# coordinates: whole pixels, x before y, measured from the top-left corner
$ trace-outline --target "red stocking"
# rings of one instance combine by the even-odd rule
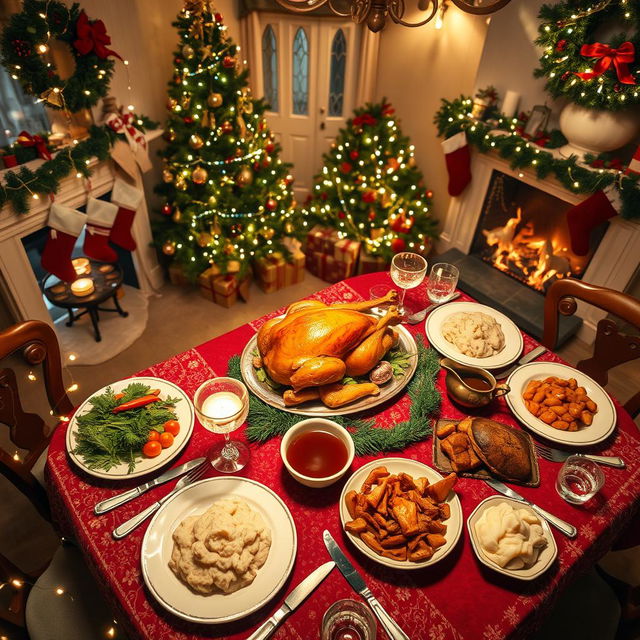
[[[117,254],[108,244],[109,236],[118,211],[118,207],[108,202],[89,197],[87,205],[87,226],[83,248],[85,255],[98,261],[105,262],[117,262]]]
[[[618,214],[621,205],[619,196],[615,188],[608,188],[604,190],[599,190],[582,202],[570,209],[567,213],[567,221],[570,233],[572,250],[576,255],[583,256],[588,254],[589,250],[591,232],[594,228]]]
[[[41,263],[43,268],[65,282],[72,282],[78,277],[71,261],[71,254],[76,241],[84,226],[86,219],[84,214],[74,209],[53,203],[51,206],[48,219],[48,226],[50,227],[49,236],[41,258]]]
[[[110,240],[117,245],[131,252],[136,249],[136,243],[131,234],[131,229],[136,211],[142,199],[143,195],[142,191],[130,185],[120,178],[116,178],[112,192],[111,201],[119,207],[115,221],[111,230]]]
[[[448,191],[451,196],[457,196],[461,194],[470,182],[472,178],[470,167],[471,161],[470,152],[465,133],[461,132],[453,136],[442,142],[442,146],[445,156],[447,169],[449,177]]]

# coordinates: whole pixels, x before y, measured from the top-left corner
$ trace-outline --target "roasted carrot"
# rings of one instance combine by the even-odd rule
[[[115,407],[112,411],[114,413],[119,413],[123,411],[139,408],[160,400],[159,396],[153,395],[147,395],[140,397],[124,403]]]

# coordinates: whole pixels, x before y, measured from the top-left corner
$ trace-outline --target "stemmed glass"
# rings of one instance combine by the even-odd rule
[[[459,276],[459,269],[453,265],[446,263],[436,263],[431,269],[427,284],[427,293],[431,302],[438,304],[447,300],[454,292],[458,282]]]
[[[399,311],[401,315],[405,315],[404,302],[406,290],[414,288],[420,285],[424,279],[428,265],[426,260],[418,254],[407,252],[403,252],[395,255],[391,261],[390,276],[394,283],[402,290],[399,303]]]
[[[208,458],[215,469],[223,473],[233,473],[243,468],[247,463],[250,457],[249,448],[244,444],[235,440],[230,440],[230,433],[240,427],[246,419],[249,409],[249,397],[247,388],[242,382],[226,377],[218,377],[206,381],[196,391],[194,397],[194,406],[198,417],[202,425],[208,430],[225,436],[225,440],[221,443],[212,446],[208,453]]]

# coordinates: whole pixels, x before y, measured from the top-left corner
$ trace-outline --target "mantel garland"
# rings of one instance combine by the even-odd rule
[[[569,191],[578,194],[591,194],[610,185],[614,185],[620,195],[622,202],[621,214],[623,218],[632,219],[640,218],[640,189],[638,183],[640,177],[636,174],[626,174],[622,171],[591,167],[580,163],[578,157],[560,158],[519,134],[517,119],[500,118],[496,124],[479,121],[471,116],[472,99],[468,97],[462,96],[452,101],[442,99],[442,106],[433,118],[440,136],[448,138],[462,131],[466,133],[468,143],[472,144],[482,153],[497,152],[501,157],[509,161],[512,169],[532,169],[540,180],[552,175]]]
[[[540,59],[540,67],[534,72],[537,77],[545,77],[547,81],[546,88],[555,98],[566,97],[577,104],[588,108],[612,111],[620,110],[640,103],[640,3],[634,0],[593,0],[589,2],[578,2],[574,0],[566,0],[557,4],[542,6],[539,15],[541,22],[536,44],[545,49]],[[598,30],[609,23],[617,27],[618,21],[624,25],[625,31],[614,36],[606,43],[597,42]]]
[[[422,339],[416,339],[418,351],[418,365],[413,378],[407,388],[411,403],[409,419],[390,428],[376,427],[375,419],[354,419],[337,416],[331,418],[350,430],[357,455],[373,455],[384,452],[401,450],[430,436],[432,432],[431,421],[440,408],[441,397],[434,383],[440,369],[438,354],[432,349],[426,347]],[[254,395],[250,393],[250,406],[247,422],[247,436],[250,441],[263,442],[273,437],[284,435],[288,429],[307,417],[280,410],[267,404]],[[242,381],[240,358],[237,354],[228,361],[228,376]]]

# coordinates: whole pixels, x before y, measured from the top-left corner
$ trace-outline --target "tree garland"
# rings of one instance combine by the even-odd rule
[[[640,7],[636,0],[593,0],[589,2],[569,0],[552,5],[543,5],[539,14],[541,22],[536,44],[544,48],[544,52],[540,59],[540,67],[534,71],[536,77],[547,77],[546,89],[555,97],[567,97],[583,107],[612,111],[620,110],[640,103]],[[626,31],[615,36],[607,43],[596,42],[596,29],[607,23],[618,20],[628,26]]]
[[[24,0],[23,11],[13,15],[3,33],[1,42],[2,62],[14,79],[18,79],[25,92],[47,102],[50,107],[74,112],[95,106],[101,98],[106,96],[113,71],[114,62],[106,57],[112,55],[119,56],[105,46],[111,43],[101,20],[91,22],[75,2],[70,9],[56,0]],[[60,77],[47,57],[51,49],[52,40],[67,44],[75,60],[75,72],[65,80]]]
[[[533,169],[540,180],[552,174],[569,191],[578,194],[590,194],[610,185],[614,184],[620,195],[623,204],[621,212],[622,217],[629,219],[640,218],[640,190],[637,175],[625,175],[622,171],[593,168],[579,163],[578,157],[561,158],[518,134],[518,121],[501,117],[495,125],[476,120],[471,115],[470,110],[472,103],[471,98],[462,96],[452,101],[443,99],[441,109],[436,113],[434,120],[440,136],[447,138],[462,131],[466,133],[467,141],[483,153],[496,152],[503,158],[509,160],[512,169]]]
[[[418,354],[418,362],[415,374],[408,386],[408,393],[411,400],[410,418],[390,428],[377,428],[374,419],[355,419],[336,416],[331,419],[350,429],[357,455],[372,455],[383,452],[401,450],[430,436],[432,432],[431,420],[440,407],[441,396],[434,383],[440,368],[438,354],[432,349],[426,347],[422,339],[418,338],[417,342]],[[247,436],[250,441],[263,442],[275,436],[283,435],[293,426],[307,417],[283,411],[267,404],[254,395],[250,393],[250,406],[247,422]],[[228,376],[242,381],[240,358],[237,354],[228,361]]]

